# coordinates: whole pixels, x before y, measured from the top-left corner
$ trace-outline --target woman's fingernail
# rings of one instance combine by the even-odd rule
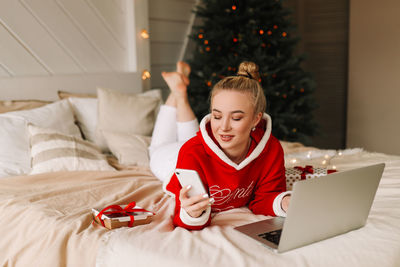
[[[214,203],[215,199],[214,201],[214,198],[210,198],[209,202],[212,203]]]
[[[185,189],[190,189],[191,187],[191,185],[189,185],[185,187],[187,188]]]
[[[208,198],[209,197],[208,194],[204,194],[203,197],[204,198]]]

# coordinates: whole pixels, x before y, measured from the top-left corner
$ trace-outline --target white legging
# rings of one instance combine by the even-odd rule
[[[164,105],[160,107],[160,108],[153,131],[151,143],[149,147],[150,163],[150,167],[154,175],[162,181],[164,182],[170,179],[176,166],[178,154],[181,147],[186,141],[195,136],[200,127],[197,119],[186,122],[177,122],[177,111],[175,107]]]

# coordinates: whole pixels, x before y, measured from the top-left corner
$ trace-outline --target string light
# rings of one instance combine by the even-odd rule
[[[268,35],[271,35],[272,33],[271,29],[270,31],[269,29],[267,32]]]
[[[151,75],[149,71],[148,70],[144,70],[142,73],[142,80],[150,79],[151,77]]]
[[[286,37],[287,35],[286,31],[285,33],[284,31],[282,34],[283,37]]]
[[[149,34],[147,30],[146,29],[142,29],[141,33],[140,34],[143,39],[149,39]]]
[[[265,34],[264,33],[264,32],[261,28],[259,31],[260,36],[261,35]]]
[[[199,39],[201,39],[205,36],[204,35],[200,33],[198,36]]]
[[[236,10],[238,8],[234,5],[232,5],[232,10]]]

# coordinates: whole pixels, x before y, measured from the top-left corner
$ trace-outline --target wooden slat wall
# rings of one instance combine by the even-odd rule
[[[176,68],[175,64],[179,60],[187,33],[190,26],[190,20],[192,15],[191,11],[196,1],[194,0],[149,0],[149,15],[151,62],[151,70],[152,76],[151,83],[151,87],[156,88],[161,88],[164,90],[164,94],[168,94],[167,86],[160,75],[161,71],[172,71]]]
[[[347,93],[348,53],[348,44],[349,0],[291,0],[286,4],[294,9],[294,18],[299,26],[298,31],[302,39],[299,48],[299,52],[305,52],[308,57],[305,63],[304,67],[313,74],[317,84],[317,88],[315,94],[316,101],[319,106],[315,113],[315,117],[321,128],[322,135],[313,138],[313,145],[322,148],[340,149],[345,147],[346,127]]]
[[[144,28],[148,28],[148,0],[0,0],[0,99],[25,99],[30,98],[55,99],[57,90],[68,90],[76,92],[96,92],[96,86],[105,86],[132,92],[139,92],[148,88],[148,84],[141,81],[142,70],[150,68],[149,40],[140,39],[138,32]]]
[[[1,45],[0,60],[2,76],[14,77],[30,75],[54,75],[122,71],[129,71],[129,66],[127,42],[127,19],[126,4],[128,0],[21,0],[17,1],[5,0],[0,2],[0,35]]]

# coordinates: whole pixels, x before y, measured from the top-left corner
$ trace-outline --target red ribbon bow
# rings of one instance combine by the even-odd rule
[[[130,227],[132,227],[134,222],[134,215],[133,215],[129,213],[138,212],[151,212],[144,209],[140,208],[133,208],[137,205],[136,204],[135,202],[131,202],[124,208],[123,208],[119,205],[112,205],[108,206],[99,212],[96,218],[98,218],[101,223],[103,227],[105,227],[104,220],[101,218],[103,214],[107,215],[108,214],[120,213],[123,215],[129,216],[130,217],[130,221],[128,225]],[[153,211],[151,213],[154,215]]]
[[[300,166],[295,166],[294,168],[298,170],[302,171],[301,176],[301,180],[305,180],[306,179],[306,175],[309,174],[313,174],[314,172],[313,167],[310,165],[306,165],[304,168]]]

